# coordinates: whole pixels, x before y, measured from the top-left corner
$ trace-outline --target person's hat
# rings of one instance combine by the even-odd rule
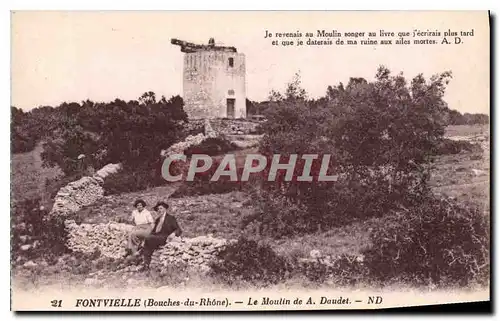
[[[160,202],[159,202],[154,206],[154,210],[157,211],[158,211],[158,207],[161,206],[162,206],[166,209],[170,208],[168,207],[170,206],[166,203],[162,201]]]

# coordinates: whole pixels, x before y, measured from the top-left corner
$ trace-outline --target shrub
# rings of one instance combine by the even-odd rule
[[[58,165],[67,176],[88,167],[99,168],[109,163],[120,163],[135,167],[140,167],[146,164],[154,163],[162,151],[181,139],[183,135],[182,128],[188,118],[183,109],[183,101],[179,96],[173,97],[168,101],[163,98],[157,102],[154,93],[148,92],[137,101],[126,102],[118,99],[108,103],[95,103],[88,101],[81,103],[62,104],[52,112],[57,120],[56,125],[45,140],[44,150],[41,156],[45,166]],[[85,154],[85,158],[79,160],[79,154]]]
[[[211,264],[211,274],[215,277],[226,283],[231,284],[238,280],[241,280],[253,283],[262,284],[275,284],[286,279],[290,274],[292,267],[290,263],[283,257],[275,253],[269,245],[258,244],[257,242],[243,238],[240,238],[236,243],[229,245],[222,251],[218,255],[217,260]]]
[[[317,226],[312,226],[309,213],[306,207],[299,205],[278,193],[264,193],[254,195],[252,199],[256,200],[257,209],[255,213],[243,218],[242,223],[244,228],[251,224],[257,224],[260,235],[269,235],[278,238],[298,233],[306,233],[315,230]]]
[[[167,183],[161,174],[161,168],[159,164],[155,166],[147,167],[142,167],[134,169],[129,166],[124,166],[123,170],[117,173],[111,175],[105,178],[103,186],[106,195],[110,195],[144,190],[153,187],[160,186]]]
[[[270,98],[272,102],[266,113],[267,121],[261,124],[264,134],[259,147],[260,153],[267,156],[278,154],[282,155],[327,154],[332,155],[328,172],[340,174],[342,178],[335,182],[299,182],[295,180],[301,173],[295,173],[294,182],[279,181],[261,185],[264,199],[255,199],[263,203],[261,223],[267,225],[278,235],[299,232],[311,232],[372,217],[379,217],[428,193],[429,164],[432,160],[433,152],[443,136],[445,123],[441,114],[446,105],[442,99],[451,74],[447,72],[434,76],[428,82],[421,74],[414,77],[410,84],[401,74],[392,76],[388,69],[380,67],[374,80],[370,82],[362,78],[351,78],[346,86],[342,84],[328,88],[326,97],[316,100],[309,100],[298,79],[289,84],[284,94],[273,92]],[[290,205],[282,207],[283,199]],[[289,212],[296,207],[302,210]]]
[[[371,275],[382,281],[398,278],[413,283],[421,284],[431,282],[438,285],[448,285],[455,284],[466,285],[473,281],[483,282],[488,279],[489,269],[489,226],[488,217],[476,207],[429,196],[429,197],[413,207],[396,212],[385,218],[382,224],[374,228],[371,234],[371,240],[372,246],[364,251],[365,258],[370,270]]]
[[[186,181],[180,186],[176,190],[170,197],[174,198],[178,198],[192,196],[196,196],[214,194],[223,194],[241,190],[241,184],[237,182],[223,181],[221,180],[213,182],[209,181],[208,182],[195,180],[196,181]]]
[[[375,217],[381,217],[402,204],[408,206],[430,192],[424,184],[415,184],[414,173],[406,174],[401,173],[393,181],[381,172],[373,172],[361,175],[350,174],[341,177],[335,182],[316,182],[312,183],[294,182],[283,184],[280,189],[272,186],[263,187],[261,192],[255,192],[252,198],[257,209],[256,213],[244,219],[244,226],[256,222],[259,226],[259,233],[275,237],[282,237],[292,235],[325,231],[331,228],[345,225]],[[424,173],[418,173],[417,175],[424,175]]]
[[[12,223],[11,230],[11,259],[15,262],[19,258],[24,260],[37,258],[41,257],[50,262],[56,257],[69,251],[66,245],[68,235],[64,223],[64,219],[59,217],[50,217],[48,210],[41,207],[40,199],[34,199],[32,200],[26,200],[17,204],[13,204],[11,218]],[[27,250],[21,250],[22,245],[31,247]]]
[[[220,163],[220,161],[213,159],[213,163],[209,170],[202,173],[197,173],[192,181],[184,181],[180,187],[170,196],[176,198],[188,196],[192,196],[212,194],[222,194],[240,190],[244,187],[244,183],[237,181],[231,181],[229,177],[225,176],[221,176],[217,181],[210,181],[214,174]],[[184,173],[185,176],[187,172],[187,167],[184,165],[179,165],[177,170],[175,165],[173,166],[175,174]]]
[[[51,133],[53,128],[58,121],[54,116],[52,107],[39,107],[32,109],[28,112],[25,112],[21,109],[11,106],[11,153],[19,153],[32,151],[35,147],[37,143],[45,137],[47,133]]]
[[[12,126],[11,131],[11,150],[12,154],[18,153],[22,153],[31,151],[35,148],[36,144],[37,143],[35,139],[28,137],[26,137],[24,133],[20,132],[20,130]]]
[[[188,147],[183,153],[188,157],[194,154],[203,154],[211,156],[215,156],[231,151],[237,150],[239,148],[228,140],[222,137],[209,137],[201,142],[199,145],[193,146]]]

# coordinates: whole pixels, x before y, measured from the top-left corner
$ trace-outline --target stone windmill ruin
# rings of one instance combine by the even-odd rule
[[[185,53],[184,57],[183,80],[183,90],[184,108],[190,119],[210,118],[246,118],[246,106],[245,55],[237,52],[236,47],[217,46],[211,37],[207,45],[200,45],[176,39],[171,39],[171,44],[181,46],[181,52]]]

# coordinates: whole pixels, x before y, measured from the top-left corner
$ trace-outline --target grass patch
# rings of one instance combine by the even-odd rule
[[[41,198],[45,201],[50,197],[50,191],[47,190],[45,185],[46,181],[50,181],[58,178],[63,175],[62,171],[57,167],[45,168],[42,165],[42,161],[40,155],[43,149],[43,147],[39,143],[34,150],[29,152],[16,154],[11,155],[11,200],[15,202],[28,199]]]

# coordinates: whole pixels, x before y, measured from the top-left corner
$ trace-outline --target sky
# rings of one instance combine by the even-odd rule
[[[106,11],[29,12],[12,12],[11,105],[27,110],[44,105],[56,106],[63,102],[89,100],[98,101],[109,101],[119,98],[125,100],[137,99],[143,92],[152,91],[161,96],[182,95],[182,54],[179,47],[170,43],[171,37],[196,43],[207,43],[210,37],[215,38],[216,43],[235,47],[246,56],[246,78],[247,98],[256,101],[266,100],[271,90],[282,91],[296,72],[300,72],[302,84],[311,98],[325,95],[328,85],[346,84],[350,77],[363,77],[372,80],[379,65],[385,65],[395,74],[402,72],[409,80],[421,72],[427,78],[434,74],[450,70],[454,73],[445,96],[450,108],[463,112],[489,114],[489,40],[488,17],[486,12],[291,12],[252,12]],[[461,31],[474,29],[474,36],[464,38],[461,45],[320,46],[272,46],[270,38],[264,39],[266,32],[311,32],[316,35],[317,30],[348,32],[388,31],[439,30]]]

